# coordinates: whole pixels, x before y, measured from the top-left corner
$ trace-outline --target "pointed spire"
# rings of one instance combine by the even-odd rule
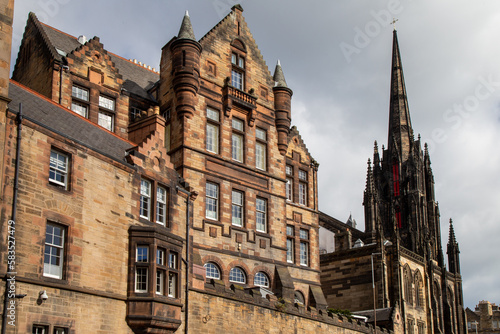
[[[367,170],[367,175],[366,182],[365,191],[367,195],[371,195],[373,193],[374,187],[373,178],[373,174],[371,166],[371,162],[369,158],[367,164],[368,165]]]
[[[400,52],[397,36],[397,32],[393,30],[393,52],[392,59],[391,80],[390,103],[389,126],[388,145],[389,149],[395,148],[398,152],[389,152],[399,156],[402,162],[406,161],[409,155],[411,146],[413,142],[413,132],[411,124],[404,78]]]
[[[448,243],[451,245],[456,245],[457,243],[455,236],[453,225],[452,219],[450,218],[449,224],[450,222],[449,231],[449,239]]]
[[[195,37],[192,25],[190,19],[188,11],[186,10],[178,35],[179,40],[180,39],[187,39],[196,40]]]
[[[275,86],[280,87],[284,87],[288,88],[282,69],[280,62],[280,60],[278,59],[274,74],[273,79],[275,82]]]
[[[380,157],[378,149],[378,144],[376,140],[374,142],[374,149],[373,160],[374,168],[379,167],[380,163]]]

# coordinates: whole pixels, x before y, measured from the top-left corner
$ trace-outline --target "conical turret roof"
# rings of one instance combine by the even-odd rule
[[[178,38],[181,39],[187,39],[196,40],[195,37],[192,25],[190,19],[188,11],[186,11],[178,34]]]

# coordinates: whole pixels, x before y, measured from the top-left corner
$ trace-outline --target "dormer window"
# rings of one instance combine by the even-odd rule
[[[236,88],[240,90],[244,90],[244,86],[245,66],[245,58],[236,53],[232,53],[231,58],[232,65],[231,81],[231,85]]]

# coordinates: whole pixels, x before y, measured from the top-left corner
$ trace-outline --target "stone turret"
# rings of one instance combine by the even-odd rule
[[[275,82],[275,86],[273,87],[275,106],[275,122],[278,133],[278,148],[281,154],[285,156],[288,146],[288,137],[291,121],[291,98],[293,94],[292,90],[287,85],[281,66],[280,61],[278,60],[273,78]]]
[[[172,42],[171,46],[172,57],[173,85],[175,93],[176,103],[176,111],[180,118],[184,116],[191,118],[195,110],[196,98],[199,87],[200,67],[200,57],[202,49],[200,43],[196,41],[188,12],[186,11],[176,40]]]

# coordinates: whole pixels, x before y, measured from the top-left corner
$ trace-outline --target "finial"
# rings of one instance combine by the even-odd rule
[[[185,16],[188,16],[189,18],[189,13],[187,9],[185,12]]]
[[[393,18],[393,21],[391,22],[393,25],[393,30],[396,31],[395,24],[398,20],[398,19]]]
[[[371,165],[371,161],[369,157],[367,163],[370,168]]]
[[[281,66],[280,61],[280,59],[277,60],[277,65],[280,66]]]

